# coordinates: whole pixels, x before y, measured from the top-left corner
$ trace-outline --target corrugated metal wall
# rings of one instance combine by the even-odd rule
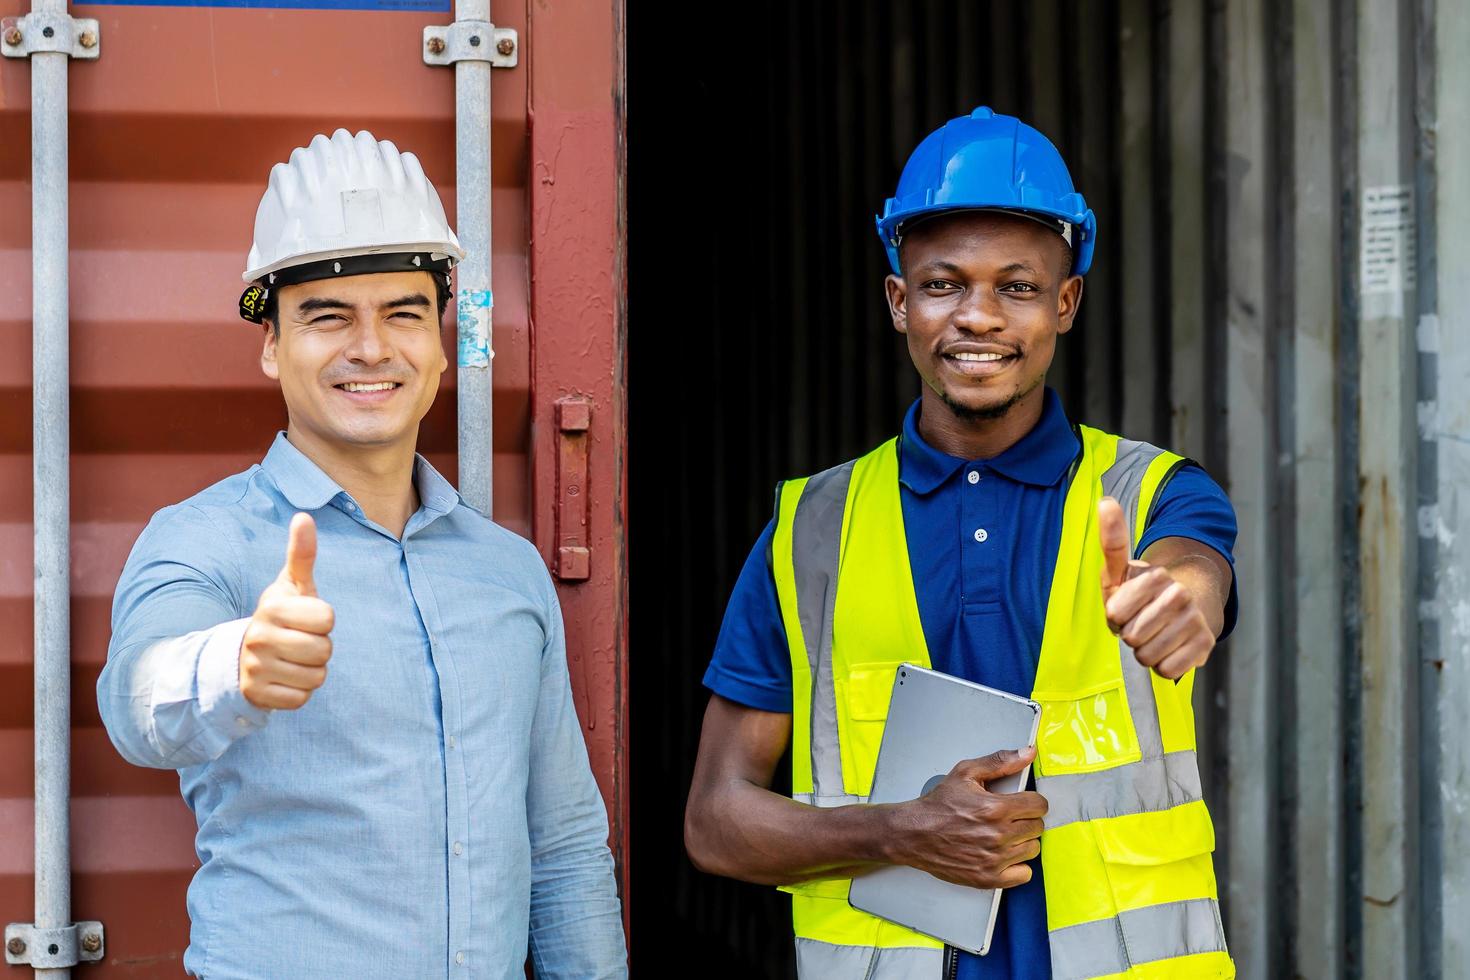
[[[179,797],[176,774],[130,767],[113,750],[98,719],[94,684],[106,654],[112,590],[133,541],[152,512],[260,459],[285,417],[278,390],[259,370],[260,332],[234,314],[254,213],[271,166],[319,132],[364,128],[417,154],[452,216],[455,212],[454,72],[422,62],[422,27],[452,21],[452,13],[207,8],[106,5],[73,11],[100,20],[102,57],[70,66],[72,428],[73,812],[74,918],[104,921],[107,965],[80,968],[86,976],[177,976],[189,929],[183,893],[195,867],[193,818]],[[569,393],[590,399],[590,580],[561,586],[574,687],[591,757],[611,814],[612,846],[622,868],[627,825],[624,648],[621,128],[621,5],[497,3],[493,20],[520,33],[520,66],[493,74],[494,339],[494,502],[497,521],[535,541],[548,561],[556,554],[554,400]],[[30,69],[25,60],[0,59],[0,336],[7,354],[0,361],[0,923],[32,921],[32,743]],[[457,474],[453,367],[421,431],[420,448],[452,480]],[[0,16],[24,12],[21,0],[0,0]]]
[[[1470,891],[1470,763],[1455,721],[1466,716],[1470,507],[1459,507],[1470,472],[1469,353],[1446,313],[1464,269],[1467,192],[1436,174],[1464,173],[1466,136],[1465,5],[1437,0],[1086,0],[982,3],[746,5],[739,22],[691,10],[672,27],[634,13],[630,54],[634,100],[632,205],[635,546],[635,776],[641,918],[675,934],[655,945],[685,949],[716,973],[782,975],[791,970],[785,897],[694,873],[682,856],[679,821],[706,697],[699,684],[731,584],[769,509],[774,482],[849,458],[894,432],[916,382],[881,301],[882,256],[870,222],[911,147],[930,128],[981,103],[1028,118],[1057,142],[1100,220],[1099,249],[1076,330],[1062,341],[1052,377],[1074,418],[1169,445],[1196,458],[1228,486],[1242,522],[1237,558],[1244,614],[1198,685],[1198,719],[1229,934],[1243,977],[1470,977],[1464,925]],[[646,928],[638,953],[656,955]]]

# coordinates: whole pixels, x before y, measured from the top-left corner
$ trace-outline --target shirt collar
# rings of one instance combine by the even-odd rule
[[[262,464],[263,469],[292,506],[300,511],[314,511],[324,506],[340,495],[345,498],[349,495],[316,464],[289,441],[283,431],[278,433]],[[462,501],[457,491],[422,455],[415,454],[415,479],[422,507],[436,514],[446,514]]]
[[[900,458],[900,481],[914,493],[929,494],[967,464],[976,462],[1016,482],[1041,487],[1055,486],[1065,476],[1077,455],[1079,444],[1056,393],[1047,387],[1041,416],[1036,425],[1016,443],[994,458],[982,461],[971,461],[948,455],[928,444],[919,433],[920,400],[916,400],[905,415]]]

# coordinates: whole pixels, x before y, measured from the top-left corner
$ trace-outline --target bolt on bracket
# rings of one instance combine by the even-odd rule
[[[38,929],[30,923],[11,923],[5,927],[5,961],[11,965],[28,965],[36,969],[66,969],[81,963],[102,961],[105,954],[105,936],[102,923],[95,921],[86,921],[56,929]]]
[[[447,66],[460,61],[486,61],[493,67],[509,68],[518,65],[518,35],[514,29],[498,28],[487,21],[464,20],[445,25],[426,26],[423,32],[423,56],[425,64]]]
[[[38,52],[57,52],[76,59],[96,60],[100,54],[100,34],[99,23],[96,19],[71,17],[64,12],[33,11],[23,16],[0,18],[0,54],[12,58],[26,58]]]

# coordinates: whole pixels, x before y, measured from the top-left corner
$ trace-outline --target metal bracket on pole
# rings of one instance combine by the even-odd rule
[[[487,21],[461,20],[448,25],[424,27],[424,63],[431,65],[448,66],[460,61],[486,61],[493,67],[510,68],[518,64],[518,35],[514,29],[498,28]]]
[[[0,18],[0,54],[12,58],[26,58],[38,52],[55,52],[65,54],[73,58],[95,60],[100,56],[100,35],[99,22],[95,19],[71,17],[63,12],[33,11],[23,16]]]
[[[80,963],[101,961],[105,954],[105,938],[102,922],[87,921],[56,929],[38,929],[29,923],[10,923],[5,930],[5,960],[9,965],[29,965],[35,969],[67,969]]]

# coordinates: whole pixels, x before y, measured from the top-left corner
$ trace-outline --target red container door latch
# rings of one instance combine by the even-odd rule
[[[590,577],[590,550],[588,542],[589,503],[587,490],[591,403],[587,398],[565,397],[555,401],[557,431],[555,530],[557,546],[554,572],[561,581],[584,581]]]

